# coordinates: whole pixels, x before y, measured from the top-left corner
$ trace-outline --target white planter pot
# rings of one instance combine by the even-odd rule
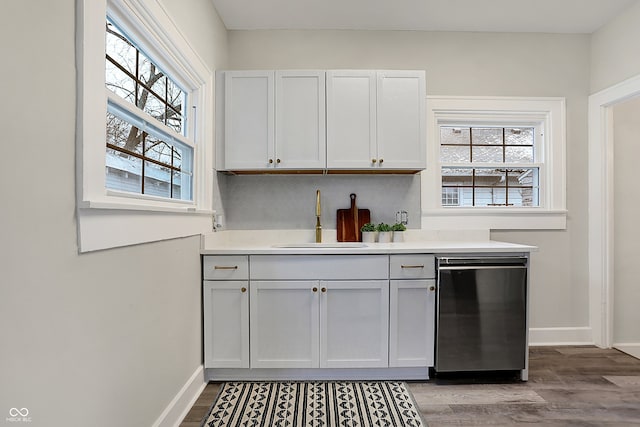
[[[375,243],[376,241],[376,236],[377,232],[373,231],[374,232],[362,232],[362,242],[365,243]]]
[[[392,232],[378,232],[378,242],[381,243],[389,243],[391,240],[392,236]]]
[[[404,240],[404,231],[394,231],[393,234],[393,242],[403,242]]]

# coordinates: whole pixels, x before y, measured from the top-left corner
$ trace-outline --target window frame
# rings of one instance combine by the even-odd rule
[[[77,88],[76,185],[79,252],[84,252],[200,234],[211,230],[213,167],[213,123],[209,118],[213,116],[213,74],[182,34],[158,0],[77,0],[76,33]],[[150,59],[186,91],[188,98],[196,108],[187,107],[185,117],[187,132],[193,144],[193,169],[192,200],[170,199],[107,189],[105,185],[106,149],[106,116],[110,93],[115,99],[120,98],[105,87],[105,20],[108,16]]]
[[[452,146],[467,147],[471,150],[469,162],[441,162],[440,151],[438,152],[440,167],[440,171],[445,168],[466,169],[538,169],[538,190],[537,194],[538,206],[531,206],[536,208],[540,206],[541,192],[543,188],[540,177],[544,175],[545,165],[541,158],[543,154],[544,127],[539,120],[519,121],[508,120],[508,125],[503,122],[484,121],[479,123],[469,122],[461,122],[457,120],[452,121],[442,118],[437,123],[438,131],[443,127],[451,127],[467,129],[490,128],[503,129],[503,137],[504,139],[504,129],[517,127],[524,128],[532,128],[534,133],[534,138],[532,146],[534,156],[532,162],[477,162],[472,160],[473,150],[473,146],[499,147],[503,150],[503,159],[506,153],[506,147],[513,146],[505,144],[503,139],[504,144],[474,145],[472,140],[469,145],[461,144],[449,145]],[[485,206],[472,206],[448,205],[446,206],[441,204],[440,207],[448,209],[480,208]],[[441,132],[438,132],[438,140],[439,150],[442,146],[441,139]],[[515,206],[502,206],[512,209],[521,209],[527,207]],[[470,187],[474,189],[489,188],[482,186],[474,186]],[[505,186],[507,200],[509,186]]]
[[[427,169],[422,172],[422,227],[428,229],[566,229],[566,221],[565,104],[565,99],[560,97],[472,97],[450,96],[427,96],[427,124],[428,146]],[[539,138],[534,141],[535,158],[533,163],[525,164],[517,163],[518,167],[539,167],[539,206],[533,207],[509,206],[477,206],[473,207],[443,206],[441,198],[442,166],[440,159],[440,125],[473,126],[536,126]],[[466,168],[490,166],[495,164],[475,163],[451,163]]]

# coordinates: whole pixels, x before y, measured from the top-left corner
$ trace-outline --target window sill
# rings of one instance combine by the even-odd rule
[[[181,205],[172,206],[170,201],[162,204],[151,204],[129,203],[121,201],[102,201],[90,200],[80,202],[79,209],[94,209],[117,210],[127,210],[153,212],[166,212],[187,214],[204,215],[211,216],[216,212],[212,210],[208,210],[198,209],[194,206],[191,205],[187,206]]]
[[[78,249],[81,253],[134,245],[197,235],[211,231],[213,210],[202,210],[192,206],[173,206],[161,205],[153,206],[115,201],[84,201],[79,203],[77,211],[78,225]]]
[[[557,230],[566,229],[567,210],[547,210],[536,208],[501,208],[497,207],[477,208],[460,208],[452,207],[432,210],[426,210],[422,212],[422,229],[475,229],[484,228],[494,230],[534,230],[538,229]]]

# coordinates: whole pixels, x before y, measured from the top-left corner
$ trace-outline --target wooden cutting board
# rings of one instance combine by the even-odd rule
[[[352,193],[350,197],[351,204],[349,209],[337,209],[337,241],[342,242],[356,242],[361,241],[361,234],[360,230],[361,226],[369,222],[370,222],[370,213],[369,209],[358,209],[356,203],[356,194]]]

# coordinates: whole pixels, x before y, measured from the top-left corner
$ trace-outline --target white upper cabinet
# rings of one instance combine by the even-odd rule
[[[275,126],[276,132],[275,150],[276,168],[289,169],[324,169],[326,164],[325,135],[325,71],[276,71],[276,122]]]
[[[373,173],[395,171],[415,172],[426,168],[425,94],[425,71],[374,71],[370,70],[298,71],[279,71],[226,71],[217,73],[217,166],[219,170],[259,172],[289,170],[318,172],[327,169],[331,171],[352,170]]]
[[[376,135],[376,72],[365,70],[344,70],[340,71],[327,71],[327,168],[332,169],[369,169],[373,166],[372,159],[377,158]]]
[[[275,161],[274,135],[274,71],[234,71],[224,73],[224,165],[223,169],[234,170],[263,169],[273,165]]]
[[[426,165],[426,132],[425,123],[426,119],[425,102],[426,98],[425,75],[423,71],[380,71],[377,75],[377,129],[378,167],[392,169],[424,169]]]
[[[217,152],[225,161],[217,164],[220,170],[324,169],[326,165],[325,108],[325,71],[227,71],[217,75],[224,80],[224,146]],[[223,106],[218,102],[218,108]]]
[[[426,99],[425,76],[424,71],[386,71],[346,70],[346,71],[327,71],[327,169],[350,169],[361,170],[365,169],[377,172],[400,170],[418,171],[426,167],[425,97]]]

